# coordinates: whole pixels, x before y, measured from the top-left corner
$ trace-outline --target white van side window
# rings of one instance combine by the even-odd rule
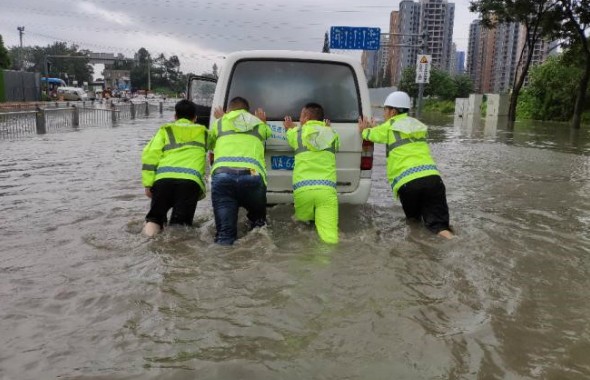
[[[352,67],[344,63],[313,61],[302,61],[257,59],[240,61],[236,64],[230,79],[229,91],[225,100],[225,106],[233,97],[240,96],[246,98],[249,102],[252,110],[261,107],[265,110],[268,120],[282,120],[285,115],[289,115],[297,119],[303,106],[307,103],[314,102],[321,104],[325,111],[325,117],[334,122],[356,122],[361,112],[361,106],[357,81]]]

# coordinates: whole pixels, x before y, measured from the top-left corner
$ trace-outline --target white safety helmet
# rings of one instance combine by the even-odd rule
[[[400,91],[396,91],[389,94],[385,100],[384,105],[389,107],[396,108],[404,108],[409,110],[411,107],[411,101],[409,96],[407,93]]]

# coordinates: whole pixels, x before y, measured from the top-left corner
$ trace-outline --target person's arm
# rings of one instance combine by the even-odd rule
[[[158,165],[162,155],[162,150],[165,144],[164,130],[160,129],[157,133],[144,148],[142,154],[142,183],[146,190],[146,195],[151,198],[151,188],[155,180],[156,172]]]
[[[283,123],[283,127],[285,128],[287,141],[291,148],[295,150],[298,148],[297,137],[297,132],[299,128],[292,120],[293,119],[289,116],[285,116]]]
[[[376,126],[372,126],[373,120],[369,121],[366,117],[363,118],[359,118],[359,129],[361,133],[363,139],[369,141],[376,143],[381,143],[386,144],[388,141],[390,126],[389,120],[381,124]]]
[[[207,145],[207,149],[212,151],[215,149],[215,145],[217,137],[217,126],[218,120],[216,120],[211,124],[211,128],[208,130]]]
[[[290,129],[288,129],[286,133],[287,141],[289,145],[293,150],[297,150],[299,148],[297,138],[298,131],[301,127],[297,126]]]
[[[338,152],[340,148],[340,138],[338,134],[336,132],[336,135],[334,143],[335,147],[335,151]]]
[[[269,125],[266,123],[267,119],[265,111],[261,108],[259,108],[255,110],[254,115],[255,116],[263,122],[258,126],[258,128],[259,132],[263,139],[266,140],[272,136],[272,131]]]

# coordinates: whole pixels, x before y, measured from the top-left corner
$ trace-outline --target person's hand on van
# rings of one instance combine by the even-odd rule
[[[285,116],[283,124],[285,130],[288,130],[296,127],[296,124],[292,121],[292,117],[290,116]]]
[[[219,106],[214,109],[214,116],[216,119],[220,119],[225,113],[222,107],[220,106]]]
[[[375,120],[372,118],[370,119],[365,116],[361,117],[359,117],[358,122],[358,126],[359,132],[363,133],[362,132],[362,131],[368,128],[370,128],[375,124]]]
[[[255,116],[265,123],[266,123],[266,115],[263,109],[261,108],[259,108],[255,110]]]

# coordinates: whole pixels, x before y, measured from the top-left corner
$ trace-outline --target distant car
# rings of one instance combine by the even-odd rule
[[[88,96],[84,89],[77,87],[57,87],[57,98],[63,98],[63,100],[88,100]]]

